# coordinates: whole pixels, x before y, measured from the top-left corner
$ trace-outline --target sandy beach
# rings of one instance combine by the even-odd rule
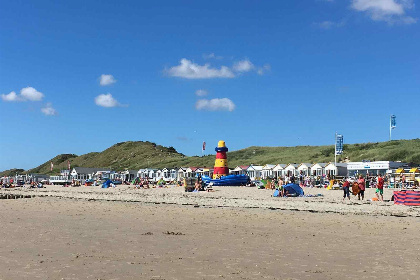
[[[323,194],[323,197],[271,198],[272,191],[252,188],[215,188],[215,192],[184,193],[182,188],[176,187],[160,189],[138,190],[125,186],[109,189],[94,187],[65,188],[57,186],[48,186],[44,189],[28,190],[1,190],[0,194],[30,194],[33,198],[9,199],[0,199],[1,224],[0,265],[0,279],[305,279],[396,279],[416,279],[420,278],[419,257],[420,240],[418,236],[420,208],[394,205],[390,202],[360,202],[353,199],[349,202],[342,203],[342,191],[330,191],[322,189],[304,189],[307,194]],[[374,190],[367,189],[366,199],[374,197]],[[385,199],[390,199],[393,190],[385,189]]]

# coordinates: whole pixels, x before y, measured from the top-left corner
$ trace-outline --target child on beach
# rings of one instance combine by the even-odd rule
[[[377,180],[376,191],[376,195],[378,199],[378,200],[383,201],[383,194],[384,180],[380,174],[379,173]]]

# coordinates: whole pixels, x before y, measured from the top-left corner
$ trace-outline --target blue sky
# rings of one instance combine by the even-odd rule
[[[345,143],[388,141],[389,115],[397,115],[397,127],[393,132],[393,139],[419,138],[420,42],[418,1],[377,0],[225,1],[2,1],[0,12],[0,170],[12,168],[32,168],[61,153],[82,154],[93,151],[101,151],[118,142],[146,140],[173,147],[186,155],[200,155],[202,141],[207,141],[208,152],[212,152],[220,139],[225,140],[230,151],[253,146],[325,145],[333,143],[335,130],[343,134]]]

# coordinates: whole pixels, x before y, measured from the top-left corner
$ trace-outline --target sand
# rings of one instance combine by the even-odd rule
[[[126,186],[103,190],[93,187],[66,188],[49,186],[40,190],[1,190],[0,194],[21,193],[35,195],[31,199],[0,199],[0,279],[306,279],[420,279],[420,248],[418,207],[394,206],[391,202],[360,202],[352,200],[350,204],[341,202],[342,191],[304,190],[325,195],[320,198],[306,198],[280,199],[271,197],[272,192],[253,188],[218,188],[212,193],[184,193],[181,188],[135,190]],[[386,190],[384,199],[389,199],[392,191]],[[367,197],[371,198],[374,190],[368,190]]]

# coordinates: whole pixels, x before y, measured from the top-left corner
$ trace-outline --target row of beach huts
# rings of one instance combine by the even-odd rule
[[[346,177],[360,175],[366,175],[375,176],[379,174],[416,173],[419,169],[416,167],[410,167],[407,163],[388,161],[377,161],[371,162],[363,161],[365,162],[329,163],[301,163],[254,165],[241,165],[229,170],[230,174],[234,174],[238,175],[242,174],[247,175],[253,180],[291,176],[295,176],[332,177]],[[75,167],[70,170],[62,170],[60,175],[48,176],[40,174],[16,175],[16,180],[33,181],[37,182],[46,180],[53,184],[60,184],[76,180],[82,184],[87,180],[107,179],[131,182],[137,178],[147,178],[151,181],[178,181],[184,178],[194,177],[200,175],[213,176],[213,168],[201,167],[186,167],[157,169],[153,168],[147,168],[136,170],[126,170],[118,172],[107,168],[95,168]]]

